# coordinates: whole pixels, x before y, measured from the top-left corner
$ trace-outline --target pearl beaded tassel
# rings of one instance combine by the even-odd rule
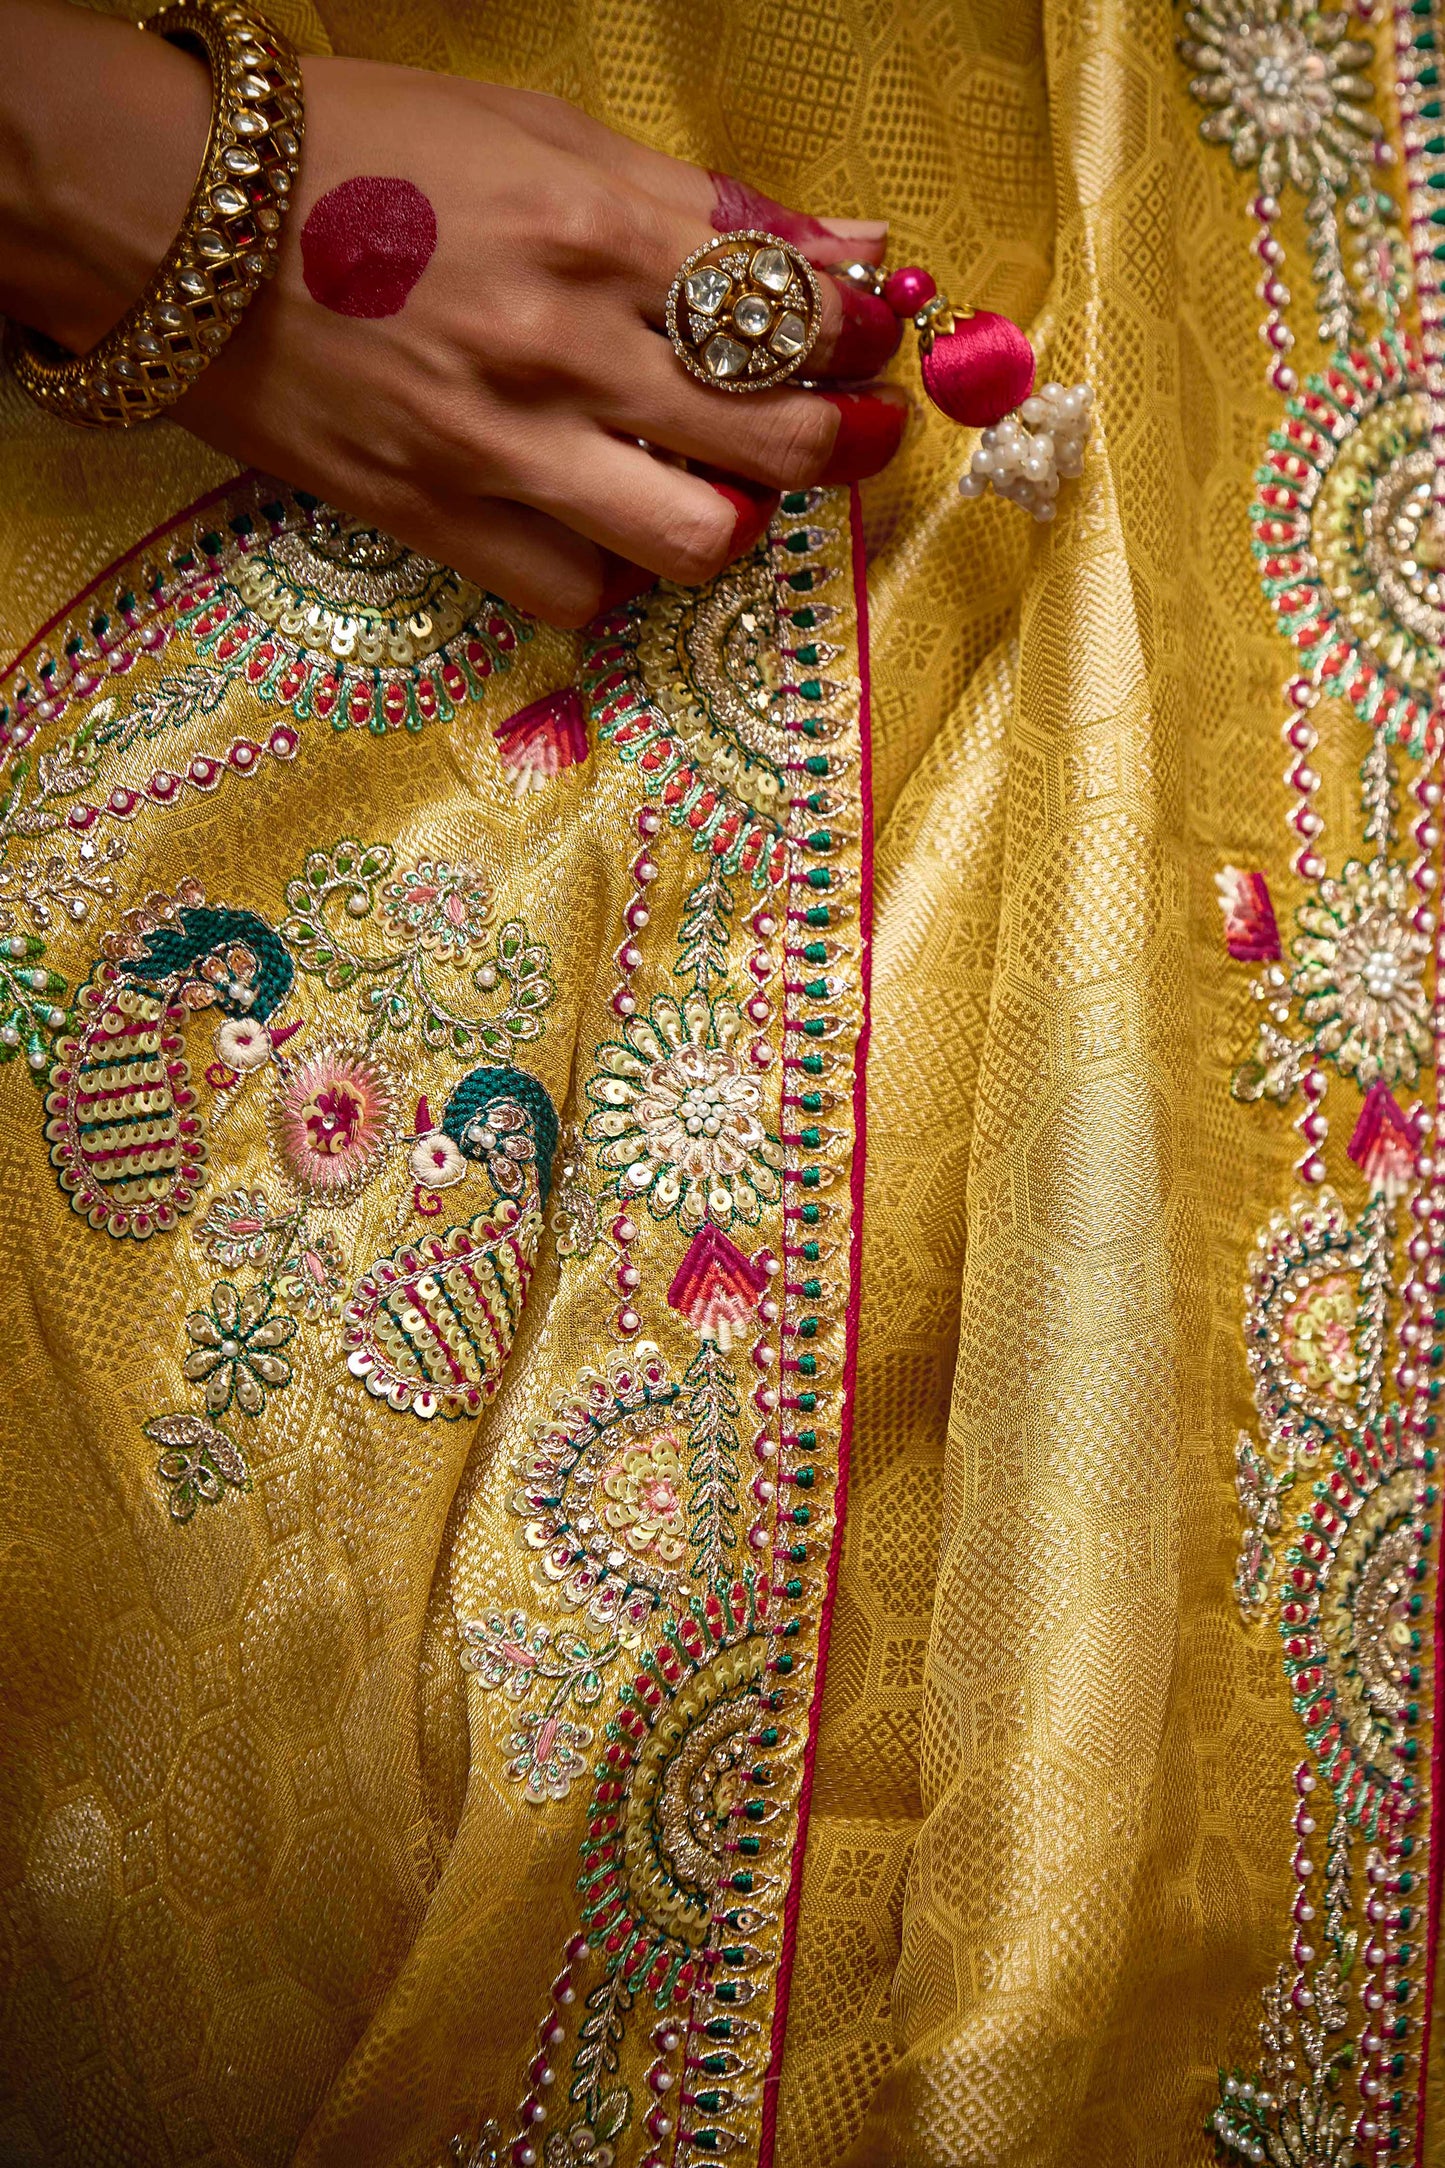
[[[901,320],[911,320],[920,338],[922,378],[928,397],[944,413],[965,427],[983,426],[980,445],[958,487],[964,499],[981,498],[990,487],[1025,508],[1040,522],[1053,519],[1060,480],[1080,476],[1093,403],[1092,389],[1084,383],[1069,388],[1051,381],[1035,391],[1033,354],[1023,330],[1003,316],[970,308],[954,309],[925,269],[907,265],[887,275],[874,266],[855,262],[838,268],[836,274],[881,297]]]
[[[1017,417],[1009,415],[993,428],[984,430],[969,469],[958,483],[959,494],[968,500],[983,496],[990,487],[1031,513],[1037,522],[1053,520],[1060,479],[1076,478],[1082,473],[1083,452],[1090,426],[1093,392],[1085,383],[1068,388],[1050,381],[1023,402]]]

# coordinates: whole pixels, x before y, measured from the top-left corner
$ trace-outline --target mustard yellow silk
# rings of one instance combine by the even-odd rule
[[[1260,1989],[1287,1948],[1297,1728],[1273,1633],[1236,1613],[1233,1439],[1252,1414],[1239,1311],[1255,1230],[1288,1195],[1294,1132],[1228,1097],[1251,1006],[1220,941],[1213,873],[1278,854],[1282,649],[1246,549],[1252,471],[1276,411],[1262,379],[1243,180],[1198,140],[1162,0],[513,0],[302,6],[275,11],[300,43],[553,91],[624,131],[817,211],[890,218],[890,255],[1044,332],[1047,373],[1097,388],[1091,457],[1046,531],[998,500],[958,503],[966,440],[923,405],[895,467],[863,491],[871,628],[876,914],[858,1380],[846,1529],[822,1714],[777,2128],[785,2168],[1078,2168],[1206,2162],[1217,2065],[1251,2061]],[[98,1498],[88,1466],[147,1350],[180,1325],[165,1259],[146,1253],[130,1288],[56,1244],[57,1284],[37,1294],[60,1217],[28,1083],[4,1079],[5,1375],[0,1646],[7,1715],[0,1832],[7,1941],[0,2159],[436,2167],[447,2111],[512,2132],[545,1983],[576,1918],[574,1833],[517,1808],[501,1777],[503,1722],[457,1666],[451,1591],[525,1584],[489,1459],[502,1449],[507,1408],[449,1432],[400,1556],[387,1523],[415,1468],[300,1434],[256,1521],[202,1513],[183,1545],[121,1486]],[[224,478],[225,465],[174,429],[92,439],[48,423],[0,385],[0,616],[9,653],[126,547]],[[328,747],[263,801],[238,787],[146,861],[157,886],[195,869],[221,895],[264,865],[276,886],[321,832],[393,837],[481,772],[463,736]],[[572,644],[541,633],[496,716],[566,676]],[[1346,774],[1364,733],[1331,710],[1326,775]],[[545,1267],[515,1361],[547,1360]],[[550,910],[558,984],[569,1001],[566,911]],[[344,1737],[323,1721],[344,1692]]]

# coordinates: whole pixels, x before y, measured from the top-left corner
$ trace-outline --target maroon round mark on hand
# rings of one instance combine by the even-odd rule
[[[344,181],[320,197],[309,212],[301,233],[302,266],[306,287],[317,304],[347,316],[373,318],[397,314],[429,262],[437,243],[436,213],[426,195],[409,180],[393,176],[359,175]]]

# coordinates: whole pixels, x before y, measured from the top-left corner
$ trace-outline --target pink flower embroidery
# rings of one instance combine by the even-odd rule
[[[580,697],[575,688],[569,687],[551,693],[504,720],[494,728],[502,764],[511,773],[514,792],[519,796],[543,787],[548,779],[567,768],[586,761],[589,749]]]
[[[293,1071],[273,1102],[271,1124],[273,1147],[285,1171],[302,1194],[324,1203],[348,1197],[372,1177],[393,1140],[397,1094],[389,1072],[368,1049],[347,1045],[324,1045]]]
[[[1279,960],[1282,952],[1276,919],[1265,876],[1258,872],[1246,872],[1229,865],[1216,875],[1216,885],[1225,920],[1225,935],[1228,952],[1237,961],[1263,962]]]

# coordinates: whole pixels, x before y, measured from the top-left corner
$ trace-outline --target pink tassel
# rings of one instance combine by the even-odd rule
[[[924,390],[940,410],[964,427],[993,427],[1031,394],[1035,376],[1035,356],[1024,332],[1007,317],[978,310],[970,316],[956,318],[952,330],[937,332],[920,361]]]

